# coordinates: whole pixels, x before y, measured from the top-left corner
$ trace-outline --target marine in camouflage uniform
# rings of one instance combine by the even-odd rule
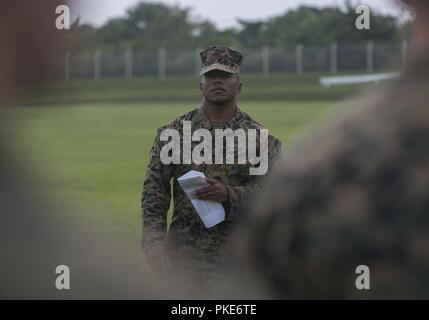
[[[410,60],[400,77],[380,88],[365,101],[354,105],[334,121],[324,126],[289,150],[273,171],[272,177],[256,201],[251,214],[251,221],[246,228],[247,238],[242,246],[248,257],[244,264],[248,266],[250,259],[258,277],[271,287],[276,297],[285,298],[429,298],[429,108],[429,49]],[[370,271],[370,290],[356,290],[356,267],[360,265],[367,265]]]
[[[169,258],[172,269],[175,273],[193,275],[206,275],[213,272],[221,272],[227,258],[228,239],[232,229],[240,218],[241,210],[247,199],[259,190],[262,176],[249,175],[250,164],[237,164],[237,143],[235,140],[235,164],[214,164],[214,151],[212,164],[163,164],[160,159],[160,153],[163,146],[167,143],[160,140],[161,132],[166,129],[176,129],[183,138],[183,121],[191,121],[192,131],[203,128],[211,131],[214,148],[214,129],[229,129],[233,130],[240,129],[264,129],[261,125],[237,107],[230,121],[219,123],[209,121],[203,106],[177,118],[159,129],[151,151],[150,161],[144,183],[142,196],[143,230],[142,242],[144,250],[157,243],[167,244]],[[226,219],[221,223],[208,229],[204,225],[193,206],[177,182],[177,178],[191,170],[202,171],[207,177],[216,179],[221,182],[227,187],[228,199],[223,204],[226,214]],[[238,72],[241,61],[241,54],[224,47],[211,47],[201,53],[203,65],[202,75],[215,69],[232,73]],[[280,141],[269,134],[268,141],[268,160],[270,166],[279,154],[280,146]],[[172,181],[174,205],[172,221],[167,234],[167,212],[169,208],[171,197],[171,183]],[[192,150],[199,142],[192,141]],[[258,151],[259,141],[259,135],[256,144]]]

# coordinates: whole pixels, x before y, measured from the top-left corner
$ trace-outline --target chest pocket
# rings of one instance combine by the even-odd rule
[[[192,170],[196,170],[195,165],[181,164],[179,165],[174,165],[174,178],[176,179],[185,174],[189,171]]]

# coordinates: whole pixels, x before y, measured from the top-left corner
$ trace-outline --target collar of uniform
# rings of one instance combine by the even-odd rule
[[[203,106],[199,107],[196,113],[192,120],[192,129],[199,128],[204,128],[209,130],[214,129],[221,129],[230,128],[235,130],[241,127],[241,122],[243,118],[243,115],[241,111],[237,105],[237,107],[233,117],[231,120],[223,123],[215,123],[210,121],[207,116],[204,110]]]

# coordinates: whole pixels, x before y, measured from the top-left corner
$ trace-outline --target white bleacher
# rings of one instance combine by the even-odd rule
[[[374,82],[378,82],[384,80],[391,79],[397,76],[397,73],[382,73],[378,74],[371,74],[357,75],[341,76],[337,76],[321,77],[318,82],[325,87],[330,87],[336,85],[358,84],[363,83]]]

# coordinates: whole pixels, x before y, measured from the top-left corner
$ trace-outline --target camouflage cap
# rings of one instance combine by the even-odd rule
[[[210,46],[200,53],[202,64],[202,69],[199,75],[202,75],[212,70],[220,70],[231,73],[238,73],[243,59],[242,53],[231,49],[227,47],[219,46]]]

